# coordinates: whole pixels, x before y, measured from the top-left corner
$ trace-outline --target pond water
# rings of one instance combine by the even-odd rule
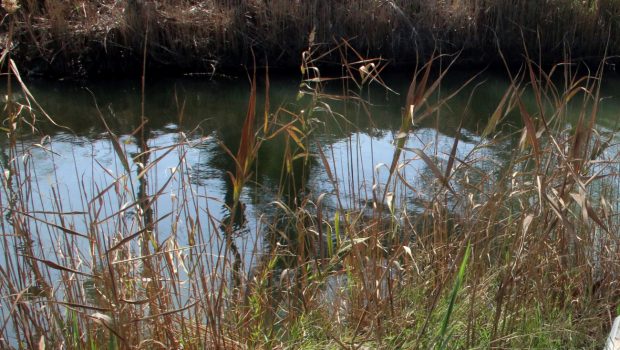
[[[56,123],[68,129],[57,128],[46,123],[38,123],[36,136],[25,135],[21,150],[36,159],[37,178],[46,179],[38,190],[44,196],[49,190],[42,185],[59,186],[70,198],[63,198],[63,203],[80,203],[74,189],[82,183],[97,183],[102,177],[101,168],[118,175],[121,166],[100,117],[105,118],[109,127],[119,138],[127,155],[136,156],[140,150],[135,130],[141,125],[141,94],[139,81],[121,81],[84,84],[34,81],[29,84],[31,92]],[[229,203],[232,187],[228,172],[234,172],[234,162],[226,149],[236,153],[248,104],[249,82],[243,78],[216,81],[205,78],[181,78],[147,82],[144,101],[147,142],[150,149],[165,148],[153,152],[149,159],[154,159],[185,136],[187,143],[185,159],[191,172],[191,184],[206,191],[208,196]],[[375,182],[381,182],[383,170],[378,165],[390,165],[394,152],[394,141],[399,131],[409,80],[401,75],[387,75],[384,79],[393,92],[380,88],[364,89],[361,94],[370,102],[367,113],[360,106],[327,100],[337,116],[317,113],[309,150],[313,157],[307,172],[308,184],[306,189],[316,194],[333,191],[326,180],[323,166],[318,166],[317,147],[321,147],[336,171],[338,179],[352,186],[351,197],[376,176]],[[434,115],[415,125],[406,147],[422,149],[440,159],[447,157],[461,120],[463,124],[458,152],[464,154],[481,141],[481,133],[508,87],[508,81],[502,73],[488,73],[471,82],[468,87],[452,98]],[[258,157],[252,186],[247,186],[244,199],[255,216],[263,211],[254,208],[267,205],[276,198],[283,171],[284,141],[279,137],[263,143]],[[280,107],[297,114],[305,108],[304,101],[296,101],[300,79],[271,77],[270,94],[271,113]],[[609,131],[617,129],[620,97],[615,95],[620,87],[620,80],[608,79],[603,90],[601,108],[597,121],[599,131]],[[154,178],[167,179],[170,170],[178,165],[180,154],[175,150],[158,160]],[[449,75],[440,88],[440,94],[447,95],[457,90],[473,73],[456,71]],[[518,135],[490,148],[491,157],[498,161],[508,156],[518,141]],[[522,126],[518,115],[514,112],[497,128],[513,131]],[[264,92],[259,83],[257,115],[261,123]],[[523,99],[526,106],[536,109],[536,103],[531,94],[525,93]],[[329,86],[336,94],[341,92],[340,82]],[[567,126],[576,119],[576,112],[568,115]],[[129,157],[130,168],[135,170],[134,160]]]
[[[170,244],[169,248],[180,249],[188,245],[203,244],[207,254],[220,255],[223,248],[222,227],[230,215],[233,192],[229,171],[234,173],[235,164],[227,149],[234,154],[237,150],[248,105],[249,85],[247,79],[210,80],[206,76],[147,81],[144,97],[144,114],[148,120],[144,135],[150,153],[148,159],[136,156],[146,149],[139,143],[142,101],[139,81],[73,83],[32,81],[27,84],[39,103],[61,128],[46,123],[41,116],[35,134],[25,130],[17,146],[24,174],[30,174],[31,184],[21,188],[33,220],[30,227],[37,236],[35,244],[40,258],[74,266],[75,261],[83,261],[82,269],[91,270],[87,257],[94,249],[77,237],[75,245],[68,248],[60,237],[66,231],[49,232],[49,221],[85,235],[95,235],[108,247],[138,230],[134,219],[141,209],[136,204],[142,194],[154,199],[151,208],[157,221],[153,233],[157,245]],[[262,219],[279,208],[273,201],[294,205],[296,191],[314,200],[326,192],[324,206],[328,208],[340,200],[343,207],[361,210],[375,199],[386,182],[394,154],[394,141],[399,135],[409,75],[384,76],[393,93],[378,86],[359,92],[369,103],[366,109],[357,104],[325,99],[334,113],[315,113],[307,151],[311,156],[308,162],[298,167],[292,179],[286,179],[286,137],[277,137],[264,141],[257,156],[251,178],[241,194],[242,212],[235,218],[239,223],[235,241],[245,266],[252,266],[255,255],[266,243],[261,235]],[[438,112],[415,125],[406,144],[407,149],[422,149],[440,164],[447,159],[462,121],[457,156],[468,154],[481,142],[481,133],[509,85],[503,74],[485,73],[440,108]],[[409,153],[403,172],[412,188],[403,189],[398,204],[408,206],[415,211],[421,201],[428,200],[425,189],[431,186],[433,176],[425,162]],[[271,76],[269,93],[271,112],[283,108],[282,115],[301,114],[307,98],[297,100],[301,79]],[[617,129],[620,107],[620,80],[610,78],[604,86],[598,128],[603,132]],[[492,144],[479,155],[494,164],[506,160],[519,141],[519,134],[515,133]],[[473,73],[455,72],[442,84],[439,95],[446,96],[460,87]],[[127,157],[129,176],[119,179],[125,167],[102,121],[103,116]],[[510,133],[522,126],[517,114],[502,121],[498,128]],[[259,81],[257,117],[262,124],[263,81]],[[529,93],[523,95],[525,105],[534,108],[536,102]],[[146,166],[148,181],[142,189],[139,173]],[[338,94],[342,86],[338,81],[327,89]],[[5,251],[2,259],[4,265],[11,256]],[[333,197],[337,183],[340,198]],[[24,281],[24,288],[34,281]],[[613,146],[606,152],[617,152]],[[324,162],[331,166],[327,172]]]
[[[50,211],[81,211],[101,191],[115,182],[124,169],[101,119],[105,119],[110,129],[118,136],[132,172],[126,184],[135,196],[139,191],[137,162],[158,160],[150,170],[147,195],[159,195],[154,207],[157,217],[176,212],[185,204],[182,197],[186,185],[200,198],[191,205],[195,213],[204,212],[222,221],[228,215],[233,193],[229,172],[234,172],[235,164],[227,149],[236,154],[248,105],[249,83],[245,78],[219,80],[187,77],[146,82],[144,113],[148,121],[145,135],[151,154],[145,159],[134,158],[142,151],[136,130],[141,124],[141,82],[133,80],[106,82],[73,83],[32,81],[27,85],[39,103],[61,128],[50,125],[40,115],[35,135],[25,131],[19,145],[19,153],[33,159],[30,169],[37,180],[29,211]],[[373,88],[351,89],[350,94],[360,93],[369,103],[366,111],[360,105],[325,99],[336,115],[317,112],[309,146],[310,160],[296,176],[299,185],[303,173],[305,185],[297,190],[316,198],[322,193],[334,193],[334,187],[318,155],[319,146],[338,181],[342,204],[349,208],[361,208],[373,199],[373,185],[384,186],[394,152],[394,141],[399,132],[409,80],[407,76],[391,74],[383,77],[392,92],[375,84]],[[509,85],[504,74],[485,73],[452,98],[436,114],[415,125],[405,147],[422,149],[440,163],[448,158],[459,124],[463,122],[457,155],[465,155],[481,142],[480,135]],[[281,136],[264,142],[258,155],[251,181],[246,185],[242,195],[244,228],[252,233],[244,236],[244,245],[262,245],[256,238],[257,218],[274,209],[273,201],[288,197],[282,191],[285,141]],[[297,100],[301,79],[278,77],[271,77],[269,94],[271,113],[281,108],[297,115],[305,108],[305,100]],[[617,127],[620,99],[614,96],[620,86],[620,80],[609,79],[604,86],[598,124],[600,130],[609,131]],[[405,169],[410,181],[421,189],[404,195],[415,211],[416,200],[424,198],[425,174],[431,172],[421,159],[407,161]],[[510,151],[517,146],[519,134],[488,147],[483,156],[491,162],[500,162],[510,156]],[[126,207],[136,199],[108,194],[101,217],[108,217],[123,208],[131,214],[136,212]],[[438,96],[446,96],[455,91],[475,73],[454,71],[442,84]],[[160,240],[165,240],[167,232],[187,232],[188,218],[168,218],[159,223]],[[513,131],[522,125],[517,113],[504,120],[497,128]],[[259,81],[257,114],[262,123],[263,82]],[[86,220],[77,219],[70,224],[79,232],[87,232]],[[331,93],[342,94],[342,83],[338,81],[326,87]],[[523,97],[525,105],[534,109],[537,102],[527,92]],[[187,236],[183,234],[180,243],[187,244]],[[109,232],[119,232],[119,228],[109,227]],[[175,147],[181,141],[184,147]],[[174,174],[172,182],[165,183]]]

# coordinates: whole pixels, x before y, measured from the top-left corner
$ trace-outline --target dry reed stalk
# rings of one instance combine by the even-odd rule
[[[81,182],[79,211],[69,214],[56,186],[53,190],[53,210],[41,213],[34,204],[43,201],[33,160],[22,156],[18,141],[21,113],[34,110],[8,100],[9,146],[1,167],[8,172],[0,199],[11,220],[2,220],[6,266],[0,266],[0,290],[12,303],[0,326],[4,336],[12,326],[11,334],[28,346],[36,347],[43,337],[45,344],[68,344],[72,347],[111,347],[264,348],[304,343],[307,334],[318,334],[319,342],[353,348],[369,344],[384,348],[447,347],[447,339],[463,346],[504,347],[557,345],[567,347],[594,343],[601,330],[586,334],[594,322],[603,323],[617,305],[618,244],[617,229],[617,156],[609,156],[609,136],[595,130],[603,71],[582,77],[564,62],[546,71],[526,53],[524,69],[516,75],[509,71],[510,84],[470,151],[461,155],[457,136],[441,162],[441,152],[409,147],[406,140],[417,132],[412,126],[433,115],[465,86],[437,96],[448,70],[432,71],[441,55],[421,64],[410,85],[386,183],[364,182],[373,188],[358,188],[353,180],[368,159],[357,160],[358,146],[351,136],[345,141],[346,161],[339,165],[333,147],[312,138],[322,119],[339,122],[344,128],[354,128],[330,103],[345,101],[352,112],[371,113],[361,96],[366,83],[382,84],[379,74],[384,61],[365,59],[350,41],[339,41],[331,50],[311,41],[303,55],[299,113],[281,107],[272,113],[267,102],[261,122],[256,120],[257,77],[251,76],[249,104],[238,149],[226,151],[233,160],[230,169],[234,195],[220,203],[229,216],[220,220],[210,209],[208,189],[193,188],[185,153],[196,144],[179,132],[179,142],[154,149],[148,147],[149,133],[143,109],[137,131],[137,156],[105,125],[115,157],[115,173],[94,162],[90,171],[104,173],[104,186]],[[272,244],[263,253],[256,244],[245,245],[237,237],[245,215],[243,189],[252,186],[259,149],[280,136],[286,141],[276,215],[263,217],[261,228]],[[304,191],[309,166],[320,166],[332,188],[328,194],[314,194]],[[338,56],[344,75],[333,79],[322,74],[321,62],[332,55]],[[412,190],[425,191],[429,198],[412,214],[404,201]],[[178,157],[174,171],[158,182],[153,179],[164,157]],[[497,131],[511,113],[518,113],[522,124],[507,135]],[[158,204],[173,185],[176,192],[172,212],[162,213]],[[416,161],[423,165],[425,183],[412,181],[406,166]],[[493,148],[514,149],[503,164],[493,163]],[[579,101],[579,121],[568,130],[565,115]],[[559,319],[570,332],[556,335],[545,323]],[[347,89],[340,94],[329,94],[325,86],[334,81]],[[524,93],[534,93],[534,105],[524,103]],[[15,258],[8,255],[22,243],[22,256]],[[49,235],[56,250],[42,249]],[[256,264],[243,266],[244,255],[250,255]],[[362,198],[374,199],[372,203],[358,204]],[[167,219],[175,223],[168,234]],[[560,87],[555,76],[565,77]],[[144,59],[149,46],[143,41]]]

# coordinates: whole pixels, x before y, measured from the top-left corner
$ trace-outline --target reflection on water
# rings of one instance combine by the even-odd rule
[[[72,132],[54,127],[40,120],[37,125],[45,139],[30,137],[22,145],[21,151],[33,159],[40,185],[36,190],[44,198],[51,198],[50,187],[58,188],[62,204],[78,208],[83,200],[75,189],[87,187],[102,189],[122,170],[99,116],[103,115],[113,132],[117,134],[128,155],[140,154],[140,145],[134,133],[140,125],[140,89],[138,83],[133,81],[78,84],[41,82],[30,82],[31,92],[57,123],[69,128]],[[206,198],[210,213],[223,220],[227,213],[226,205],[232,202],[232,190],[228,171],[234,171],[235,164],[225,148],[235,155],[246,112],[249,88],[247,81],[214,81],[187,78],[147,83],[145,110],[149,131],[146,144],[152,151],[150,159],[157,159],[156,172],[149,185],[150,191],[157,191],[168,176],[183,163],[187,163],[192,188]],[[388,76],[384,78],[400,96],[378,88],[362,91],[362,95],[371,102],[370,117],[358,106],[332,102],[332,109],[342,113],[342,117],[319,116],[310,152],[317,154],[317,147],[321,147],[336,175],[342,182],[347,207],[356,207],[372,199],[372,185],[384,186],[393,153],[393,141],[400,125],[404,98],[408,83],[402,76]],[[437,114],[417,125],[406,147],[423,149],[440,163],[447,160],[459,123],[463,123],[458,152],[461,156],[470,152],[509,84],[502,75],[485,74],[443,106]],[[262,213],[270,212],[270,202],[283,194],[278,192],[283,174],[284,139],[276,138],[263,143],[257,158],[253,180],[243,193],[244,216],[236,219],[252,222]],[[272,111],[279,107],[298,113],[303,106],[295,101],[299,81],[272,77],[270,94]],[[315,195],[332,192],[333,188],[322,166],[314,159],[303,172],[307,170],[307,181],[297,180],[298,184],[308,182],[304,191]],[[616,111],[620,110],[620,102],[613,96],[602,101],[598,122],[601,128],[609,130],[617,127]],[[154,206],[160,214],[172,212],[179,186],[173,183],[168,186]],[[420,159],[406,163],[402,172],[424,189],[426,166]],[[487,156],[494,161],[505,160],[518,141],[518,134],[489,150]],[[445,96],[473,74],[455,71],[440,89]],[[521,124],[514,112],[506,118],[500,129],[513,130]],[[167,148],[180,142],[184,137],[187,144],[181,155],[177,148],[169,152]],[[603,92],[613,93],[620,81],[609,80]],[[412,204],[425,194],[421,191],[406,196]],[[535,101],[526,93],[523,100],[528,107],[535,108]],[[137,160],[129,158],[130,168],[135,169]],[[403,159],[415,158],[412,153],[404,152]],[[263,91],[259,90],[257,101],[264,101]],[[179,220],[177,230],[187,230]],[[119,207],[125,204],[117,198]]]
[[[148,82],[145,96],[146,129],[141,129],[141,97],[138,82],[90,83],[86,87],[65,83],[31,82],[28,87],[53,120],[69,129],[59,129],[40,119],[35,136],[26,131],[17,148],[27,167],[21,169],[35,180],[29,191],[29,209],[38,219],[30,225],[42,253],[70,266],[89,263],[87,256],[103,256],[83,240],[71,246],[56,246],[60,232],[49,232],[48,223],[70,227],[72,231],[86,235],[103,232],[107,237],[95,237],[108,247],[144,227],[149,229],[140,246],[143,256],[161,251],[161,247],[184,254],[180,246],[197,246],[207,259],[227,254],[247,270],[257,263],[255,253],[274,240],[260,235],[264,216],[275,216],[279,208],[272,203],[277,199],[292,207],[303,196],[314,199],[326,193],[322,206],[330,209],[338,199],[343,207],[361,210],[382,201],[394,152],[393,140],[397,137],[408,81],[388,76],[384,79],[401,96],[379,89],[366,89],[359,93],[370,102],[368,114],[360,105],[329,102],[337,115],[315,114],[313,134],[307,150],[313,155],[308,162],[293,161],[291,176],[284,167],[286,143],[283,137],[266,140],[258,152],[252,175],[241,196],[242,205],[232,214],[233,190],[229,173],[235,173],[235,162],[229,154],[236,154],[247,107],[249,84],[245,81],[212,81],[185,79]],[[465,158],[481,140],[481,132],[508,87],[508,82],[500,76],[487,73],[450,100],[434,115],[416,124],[405,145],[400,173],[409,186],[400,188],[396,205],[408,207],[412,214],[433,199],[428,197],[436,179],[424,161],[412,149],[421,149],[443,170],[462,124],[456,158]],[[505,162],[518,144],[520,135],[511,132],[520,128],[520,118],[513,112],[497,127],[509,135],[476,153],[478,167]],[[294,79],[272,78],[270,94],[272,113],[279,107],[299,114],[304,107],[303,101],[295,101],[299,83]],[[616,130],[620,103],[612,96],[602,102],[598,120],[600,130]],[[444,96],[459,87],[469,74],[456,72],[440,89]],[[118,138],[118,144],[129,157],[124,165],[101,120],[101,115]],[[118,250],[114,258],[118,261],[131,261],[130,252]],[[620,81],[609,80],[603,92],[613,94]],[[522,97],[527,108],[535,108],[536,102],[526,92]],[[180,290],[176,307],[189,297]],[[25,281],[30,287],[37,288],[35,281]],[[258,101],[264,101],[264,92],[259,91]],[[129,167],[128,177],[118,178]],[[148,168],[148,182],[141,172]],[[89,280],[88,291],[96,284]],[[73,214],[55,216],[52,212]],[[116,215],[122,220],[108,220]],[[147,218],[140,226],[135,222]],[[567,123],[575,115],[569,113]],[[91,271],[102,267],[89,266]],[[144,273],[144,280],[153,279]],[[322,162],[329,165],[329,173]]]

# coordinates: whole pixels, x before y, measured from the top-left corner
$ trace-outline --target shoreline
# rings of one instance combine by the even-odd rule
[[[256,66],[270,65],[270,69],[299,70],[302,52],[310,47],[322,46],[325,50],[334,49],[346,37],[351,49],[345,52],[334,50],[324,58],[324,62],[339,62],[344,55],[354,62],[357,55],[367,58],[384,58],[396,69],[413,67],[416,61],[424,62],[434,51],[450,54],[461,52],[457,66],[480,68],[490,65],[502,65],[498,50],[499,46],[509,66],[519,67],[526,52],[535,61],[545,66],[567,60],[595,65],[605,56],[610,57],[620,53],[620,39],[614,34],[620,29],[620,21],[613,15],[620,12],[620,3],[612,1],[590,4],[563,0],[553,0],[547,4],[533,4],[525,0],[507,4],[489,0],[463,3],[389,1],[381,2],[352,2],[342,3],[323,1],[304,2],[276,1],[261,3],[254,1],[238,1],[183,2],[135,0],[121,1],[53,1],[35,7],[34,1],[19,2],[20,7],[13,16],[7,16],[1,26],[6,43],[9,20],[16,21],[11,53],[23,75],[75,79],[140,75],[145,51],[148,69],[163,74],[226,74],[243,72],[253,64],[252,54],[256,57]]]

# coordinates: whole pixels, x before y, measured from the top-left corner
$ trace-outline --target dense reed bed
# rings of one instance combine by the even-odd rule
[[[461,128],[447,152],[430,143],[419,149],[409,145],[420,122],[440,117],[440,111],[460,89],[441,93],[442,81],[457,58],[438,54],[419,64],[406,95],[400,130],[394,136],[393,161],[375,169],[388,175],[355,181],[361,161],[336,164],[333,147],[325,145],[312,133],[327,120],[345,124],[351,112],[373,118],[363,97],[369,84],[384,86],[380,76],[385,60],[364,58],[345,40],[326,50],[320,45],[311,45],[302,53],[302,77],[296,111],[270,105],[268,74],[260,87],[255,72],[251,79],[247,114],[237,147],[221,145],[232,161],[228,174],[233,191],[227,198],[212,198],[208,188],[192,185],[192,166],[185,160],[188,150],[212,139],[181,132],[174,144],[153,148],[149,143],[148,121],[142,105],[139,125],[129,138],[120,139],[100,117],[116,161],[112,164],[91,163],[89,173],[100,181],[86,182],[87,175],[76,171],[76,188],[62,188],[57,179],[38,178],[35,150],[55,159],[54,141],[37,131],[37,123],[53,123],[29,92],[8,49],[3,52],[1,65],[7,77],[7,98],[4,111],[2,160],[0,294],[0,346],[10,348],[134,349],[360,348],[601,348],[613,317],[619,312],[618,149],[616,134],[595,127],[605,62],[592,72],[565,61],[546,70],[526,56],[521,70],[506,72],[511,83],[488,122],[477,131],[478,141],[468,152],[460,151]],[[261,186],[254,174],[262,147],[283,138],[281,181],[270,210],[248,224],[242,191]],[[316,194],[308,189],[308,165],[321,167],[328,190]],[[320,63],[329,55],[341,58],[342,73],[333,78],[321,75]],[[176,158],[165,179],[155,175],[165,156]],[[496,162],[488,154],[494,146],[506,149],[506,161]],[[58,200],[64,191],[79,191],[79,203]],[[522,95],[527,91],[536,95],[535,106],[523,104]],[[356,159],[359,150],[350,142],[346,159]],[[223,216],[213,210],[214,201],[227,208]],[[30,143],[22,136],[34,133],[42,141]],[[341,85],[342,93],[332,94],[326,85]],[[567,120],[569,111],[577,111],[578,119],[572,124]],[[248,240],[248,228],[265,242]],[[517,115],[519,124],[504,124],[506,118]],[[266,100],[257,102],[257,90],[264,89]],[[14,100],[14,90],[21,90],[25,100]],[[422,199],[413,204],[408,201],[414,192]],[[348,107],[341,111],[331,106],[345,102]]]
[[[148,54],[151,66],[177,71],[200,73],[221,73],[251,63],[250,47],[256,52],[259,63],[283,67],[297,67],[299,55],[307,45],[307,40],[312,32],[316,42],[330,43],[347,37],[359,51],[370,57],[383,57],[402,64],[414,64],[417,53],[428,58],[438,42],[443,52],[455,52],[462,49],[461,63],[483,65],[498,61],[496,46],[498,40],[505,52],[520,52],[523,36],[533,56],[551,64],[572,56],[574,60],[598,61],[603,57],[605,43],[609,42],[609,56],[617,55],[620,48],[618,18],[620,3],[615,0],[500,1],[496,0],[403,1],[399,0],[371,1],[226,1],[110,0],[100,1],[78,0],[17,1],[15,55],[22,63],[24,73],[81,77],[115,73],[140,72],[143,37],[149,36]],[[512,63],[520,63],[522,56],[506,57]],[[5,20],[2,27],[6,32],[7,24]]]

